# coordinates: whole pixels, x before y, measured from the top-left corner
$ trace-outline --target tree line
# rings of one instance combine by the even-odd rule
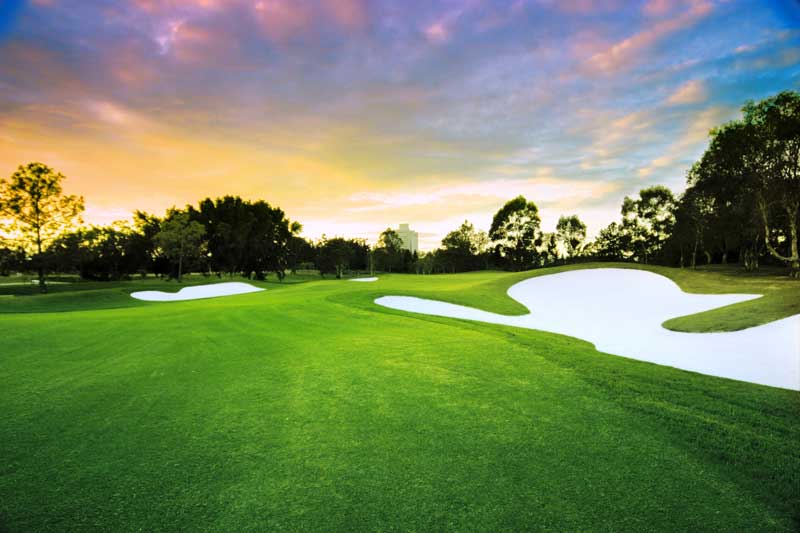
[[[738,262],[748,271],[756,270],[763,261],[786,265],[791,276],[799,278],[798,229],[800,222],[800,92],[786,91],[765,100],[745,104],[741,118],[711,130],[708,148],[687,173],[687,189],[678,196],[664,186],[651,186],[622,201],[619,220],[600,230],[595,240],[587,241],[587,228],[577,215],[560,216],[554,232],[543,232],[537,204],[521,195],[507,202],[495,213],[488,232],[477,230],[468,220],[445,236],[436,250],[421,254],[406,251],[397,232],[387,228],[372,247],[364,239],[326,238],[313,242],[301,236],[302,224],[289,219],[281,209],[261,200],[251,201],[235,196],[207,199],[183,209],[172,208],[162,217],[136,211],[131,222],[81,228],[84,198],[62,193],[63,175],[39,162],[20,166],[8,180],[0,180],[0,219],[4,224],[4,237],[0,244],[0,276],[16,271],[35,271],[43,291],[47,272],[75,272],[90,280],[116,280],[150,274],[181,279],[185,271],[263,279],[271,274],[282,280],[287,272],[311,269],[340,278],[350,272],[400,272],[424,274],[490,269],[522,270],[577,261],[626,261],[692,267],[699,264]]]

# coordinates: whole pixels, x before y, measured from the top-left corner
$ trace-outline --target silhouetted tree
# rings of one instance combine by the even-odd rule
[[[542,242],[541,222],[536,205],[522,196],[519,196],[508,202],[494,215],[489,234],[489,238],[498,257],[514,269],[523,269],[538,265],[540,261],[538,249]]]
[[[639,198],[624,197],[622,208],[622,231],[627,235],[629,248],[624,253],[639,262],[647,263],[659,257],[664,243],[671,234],[675,219],[674,211],[676,206],[675,198],[670,190],[662,186],[654,186],[640,190]]]
[[[394,270],[402,269],[404,261],[403,246],[402,240],[396,231],[389,227],[380,234],[379,239],[374,251],[374,259],[378,268],[387,272]]]
[[[488,242],[488,238],[485,232],[475,230],[474,226],[465,220],[459,228],[447,234],[442,241],[442,249],[439,253],[439,261],[447,265],[452,272],[460,272],[479,269],[484,263],[484,256]]]
[[[202,238],[205,233],[203,225],[190,219],[188,213],[174,210],[168,213],[166,220],[162,222],[160,231],[155,236],[155,241],[166,257],[177,263],[177,281],[182,282],[184,260],[195,257],[200,254]]]

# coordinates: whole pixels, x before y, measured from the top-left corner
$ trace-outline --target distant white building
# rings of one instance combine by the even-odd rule
[[[409,250],[412,254],[418,251],[418,233],[410,229],[408,223],[398,225],[400,227],[396,230],[403,243],[403,248]]]

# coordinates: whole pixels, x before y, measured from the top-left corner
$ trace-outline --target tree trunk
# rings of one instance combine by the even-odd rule
[[[791,242],[790,240],[791,250],[791,265],[790,276],[794,278],[800,278],[800,253],[798,249],[798,231],[796,221],[797,209],[792,210],[787,207],[787,214],[789,217],[789,223]]]
[[[182,279],[182,271],[183,249],[183,242],[181,242],[179,250],[179,254],[178,275],[178,280],[177,278],[178,283],[181,283]]]
[[[48,292],[45,279],[45,272],[43,259],[42,252],[42,248],[41,229],[37,222],[37,258],[38,266],[37,264],[38,276],[38,284],[40,293],[45,294]]]
[[[764,226],[765,236],[765,244],[770,254],[790,265],[790,277],[795,278],[800,278],[800,253],[798,247],[797,214],[800,207],[796,202],[791,204],[787,202],[782,203],[788,217],[790,238],[790,256],[782,256],[773,246],[770,240],[770,234],[766,202],[761,198],[759,198],[758,204]]]

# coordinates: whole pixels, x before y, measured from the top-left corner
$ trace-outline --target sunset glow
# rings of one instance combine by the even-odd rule
[[[678,192],[683,189],[686,171],[706,147],[708,130],[737,116],[743,102],[800,87],[800,9],[795,2],[712,1],[518,0],[514,1],[374,2],[355,0],[143,0],[123,2],[49,0],[0,2],[0,176],[8,177],[19,164],[40,160],[67,175],[66,190],[86,197],[85,221],[99,223],[128,218],[135,208],[163,215],[164,209],[226,194],[266,200],[304,224],[304,236],[337,235],[374,239],[382,229],[407,221],[420,232],[421,248],[430,249],[465,219],[487,230],[493,213],[507,200],[522,194],[539,205],[544,229],[551,230],[560,214],[579,213],[592,234],[619,216],[620,199],[652,184],[663,184]]]

